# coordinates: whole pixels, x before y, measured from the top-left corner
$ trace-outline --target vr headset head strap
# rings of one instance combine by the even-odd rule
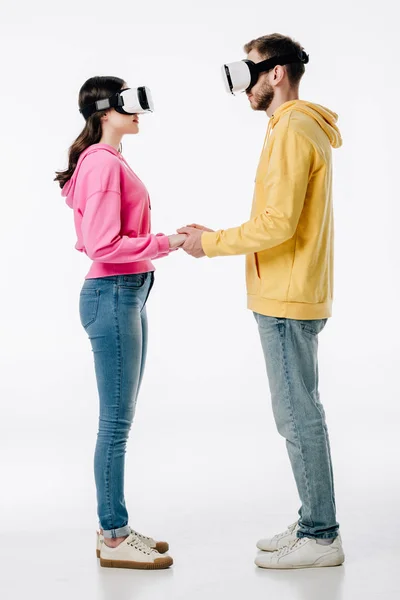
[[[258,73],[265,72],[273,68],[278,65],[284,65],[292,63],[301,62],[305,64],[309,63],[309,56],[303,51],[299,52],[281,56],[275,56],[265,60],[257,63],[253,63],[255,68]]]
[[[121,106],[123,105],[123,102],[119,92],[108,98],[102,99],[81,108],[79,112],[83,115],[86,120],[93,114],[98,111],[105,110],[109,108]]]
[[[298,51],[300,52],[279,56],[275,56],[257,63],[249,60],[244,61],[248,63],[251,74],[251,81],[249,89],[254,86],[258,79],[260,73],[269,71],[278,65],[283,65],[300,62],[306,65],[309,61],[309,56],[304,50]]]

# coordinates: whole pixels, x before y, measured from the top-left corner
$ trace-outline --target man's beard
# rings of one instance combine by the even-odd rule
[[[253,110],[260,111],[267,111],[271,104],[274,98],[274,88],[270,85],[268,81],[266,81],[261,89],[257,93],[253,98],[253,102],[252,106]]]

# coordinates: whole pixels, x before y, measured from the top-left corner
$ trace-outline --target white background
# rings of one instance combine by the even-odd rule
[[[0,17],[1,81],[1,263],[0,580],[6,600],[42,597],[104,599],[235,599],[264,597],[341,599],[399,597],[399,419],[398,174],[398,34],[394,2],[260,2],[83,2],[25,3],[2,5]],[[169,542],[176,566],[164,573],[103,570],[95,563],[94,534],[97,523],[92,465],[97,426],[97,395],[90,344],[79,322],[77,297],[91,261],[76,251],[72,211],[65,205],[53,173],[66,167],[67,150],[85,124],[77,109],[79,87],[92,75],[115,75],[152,90],[157,112],[141,118],[141,135],[123,139],[124,156],[148,186],[152,199],[154,232],[172,233],[177,227],[195,221],[216,229],[239,225],[249,217],[255,171],[267,124],[266,115],[252,112],[245,98],[226,95],[220,75],[220,64],[244,58],[242,45],[255,37],[278,31],[299,40],[310,55],[300,97],[323,104],[337,112],[345,145],[334,153],[335,180],[336,270],[334,316],[320,337],[320,389],[330,429],[336,484],[338,514],[347,560],[341,569],[274,573],[255,568],[256,539],[279,532],[296,519],[299,504],[283,439],[277,434],[271,411],[267,379],[255,321],[246,307],[243,257],[195,260],[180,252],[157,262],[156,285],[149,301],[150,341],[147,370],[127,452],[126,496],[133,527]]]

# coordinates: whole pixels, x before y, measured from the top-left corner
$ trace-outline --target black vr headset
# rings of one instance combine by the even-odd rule
[[[234,95],[245,91],[249,91],[256,83],[261,73],[266,72],[278,65],[283,65],[300,62],[306,65],[309,61],[309,56],[302,50],[297,53],[272,57],[266,60],[256,63],[248,59],[223,65],[222,70],[222,74],[226,90]]]

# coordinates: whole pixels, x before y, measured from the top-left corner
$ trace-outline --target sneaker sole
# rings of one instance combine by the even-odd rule
[[[155,549],[161,554],[165,554],[169,549],[169,544],[166,542],[158,542]],[[100,549],[96,549],[96,556],[99,560],[100,556]]]
[[[166,569],[173,565],[173,561],[172,557],[166,557],[155,559],[154,562],[149,563],[132,561],[120,561],[116,560],[104,559],[100,556],[100,566],[108,568],[123,568],[130,569],[151,570],[155,570]]]
[[[322,564],[324,563],[319,564],[307,565],[285,566],[279,566],[279,564],[276,564],[268,566],[255,565],[259,567],[259,568],[273,570],[292,570],[296,569],[319,568],[328,568],[333,567],[333,568],[337,567],[342,566],[345,561],[344,556],[343,559],[340,559],[336,562],[332,564]]]

